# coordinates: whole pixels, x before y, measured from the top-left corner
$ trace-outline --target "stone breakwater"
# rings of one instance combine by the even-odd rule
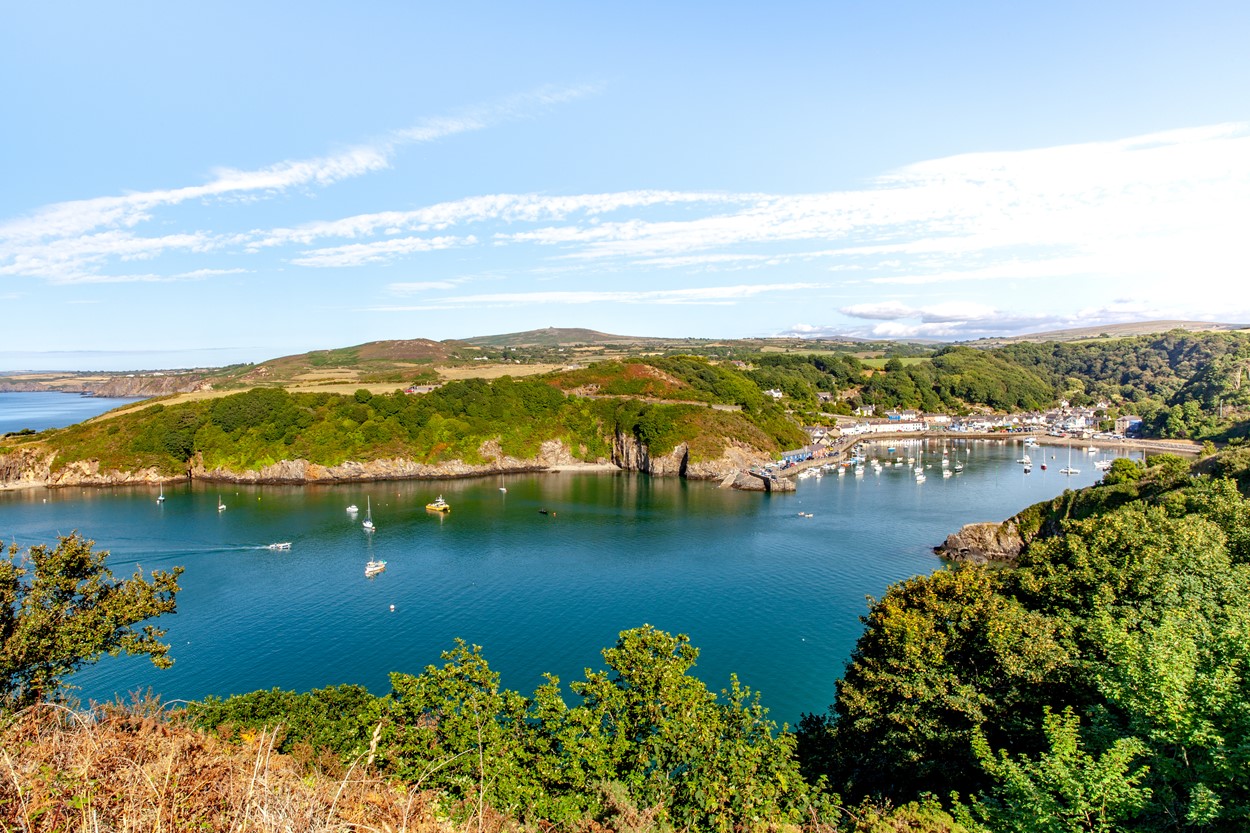
[[[485,463],[468,463],[458,460],[429,464],[403,458],[368,461],[348,461],[335,465],[323,465],[304,460],[284,460],[253,470],[238,471],[222,467],[208,467],[199,454],[188,462],[184,475],[172,477],[152,467],[121,471],[102,469],[98,461],[77,461],[56,467],[54,452],[38,448],[23,448],[0,456],[0,489],[49,488],[84,486],[153,485],[185,479],[216,483],[299,485],[409,479],[444,479],[488,476],[493,474],[535,472],[612,466],[620,470],[692,479],[725,481],[729,475],[766,459],[766,455],[747,447],[728,445],[720,459],[691,462],[688,445],[681,444],[665,455],[652,455],[647,447],[629,435],[618,435],[614,441],[611,459],[585,460],[578,457],[562,442],[554,439],[543,443],[536,457],[522,459],[503,454],[497,442],[485,442],[478,451]]]

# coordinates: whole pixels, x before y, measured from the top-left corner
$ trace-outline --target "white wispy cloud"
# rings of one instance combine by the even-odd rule
[[[442,280],[392,283],[387,286],[387,290],[392,294],[401,295],[417,294],[432,291],[454,289],[465,281],[458,280]]]
[[[299,160],[286,160],[252,170],[217,168],[203,184],[62,202],[38,208],[25,216],[0,221],[0,274],[21,274],[67,281],[88,276],[109,251],[93,252],[72,266],[65,262],[59,263],[36,250],[84,237],[100,230],[129,230],[154,219],[155,211],[191,201],[279,195],[293,188],[308,186],[323,187],[388,168],[398,149],[406,145],[433,141],[456,133],[484,129],[503,122],[533,115],[534,111],[595,93],[596,87],[584,86],[564,88],[546,88],[452,115],[424,120],[409,128],[397,130],[373,142],[363,143],[331,155]]]
[[[353,266],[386,262],[402,256],[476,244],[477,240],[473,235],[465,237],[444,236],[429,238],[409,237],[393,239],[370,244],[355,244],[311,250],[291,261],[296,265],[315,267],[334,267]]]
[[[307,245],[324,238],[356,239],[378,235],[439,231],[462,225],[494,222],[506,224],[547,222],[562,220],[576,214],[591,219],[610,212],[658,206],[699,203],[720,204],[751,199],[744,195],[642,190],[601,194],[568,195],[504,194],[475,196],[405,211],[386,211],[306,224],[291,228],[278,228],[262,234],[247,244],[254,249],[295,244]],[[497,239],[507,239],[507,235],[499,234]]]
[[[1059,147],[950,156],[900,168],[852,189],[824,193],[781,194],[643,189],[569,194],[501,193],[474,196],[263,228],[221,229],[215,218],[232,210],[231,199],[284,194],[296,198],[397,164],[398,150],[407,144],[434,141],[541,113],[546,109],[597,92],[593,87],[545,90],[427,120],[339,153],[246,171],[220,170],[200,185],[52,205],[0,224],[0,276],[25,276],[66,283],[135,280],[190,280],[231,273],[230,269],[159,268],[165,255],[230,256],[230,265],[266,258],[301,268],[369,268],[402,263],[450,250],[472,275],[493,269],[510,291],[431,299],[424,307],[530,304],[727,304],[752,296],[724,295],[727,289],[585,290],[587,278],[607,271],[641,277],[666,269],[668,282],[691,279],[676,273],[750,270],[752,286],[783,293],[824,286],[810,281],[814,269],[842,287],[857,286],[860,294],[840,300],[843,315],[883,334],[949,334],[1012,321],[1040,320],[1042,316],[963,304],[947,308],[919,300],[919,295],[996,282],[1126,282],[1145,294],[1164,292],[1189,275],[1199,275],[1204,287],[1227,286],[1233,296],[1250,276],[1250,239],[1242,227],[1250,209],[1250,124],[1229,124]],[[433,297],[464,282],[443,257],[436,280],[389,283],[390,294]],[[194,200],[217,208],[201,227],[186,222]],[[540,273],[552,284],[544,291],[525,291]],[[874,288],[894,299],[863,301]],[[134,261],[144,261],[144,274],[129,274]]]
[[[785,284],[758,284],[643,291],[639,290],[593,290],[487,293],[439,298],[418,306],[379,306],[368,309],[375,312],[398,312],[483,306],[580,305],[598,303],[643,304],[729,305],[763,294],[822,290],[824,285],[815,283],[789,283]]]

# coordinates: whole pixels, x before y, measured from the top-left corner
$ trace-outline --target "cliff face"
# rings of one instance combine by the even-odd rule
[[[10,380],[0,380],[0,392],[49,392],[80,393],[104,397],[153,397],[194,391],[203,386],[203,378],[197,374],[145,375],[133,375],[78,379],[70,377],[50,382],[25,382]]]
[[[948,536],[943,544],[933,549],[936,554],[949,560],[982,564],[989,562],[999,562],[1014,563],[1025,545],[1024,536],[1013,519],[1000,523],[976,523],[963,526],[959,531]]]
[[[767,462],[768,456],[757,450],[737,443],[728,444],[719,458],[713,460],[691,461],[688,444],[682,443],[666,455],[653,455],[645,444],[640,443],[632,434],[617,433],[614,439],[612,463],[625,470],[642,472],[657,476],[680,476],[692,480],[712,480],[723,481],[741,471]]]
[[[612,453],[612,463],[624,470],[641,472],[656,475],[670,475],[685,476],[688,462],[688,446],[684,443],[679,445],[666,455],[652,456],[648,447],[637,440],[633,435],[618,432],[615,436]]]
[[[15,489],[42,487],[53,488],[71,486],[110,486],[132,484],[157,484],[172,480],[152,467],[127,471],[101,470],[98,461],[78,461],[70,463],[53,471],[55,453],[41,448],[24,448],[5,454],[0,454],[0,488]]]

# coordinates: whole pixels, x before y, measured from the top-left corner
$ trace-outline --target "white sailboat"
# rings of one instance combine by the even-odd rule
[[[160,486],[160,493],[158,494],[157,503],[160,504],[165,501],[165,497],[163,493],[163,482]]]
[[[226,506],[221,500],[220,495],[218,495],[218,501],[217,510],[219,513],[225,510]]]
[[[1068,446],[1069,453],[1068,454],[1068,463],[1067,467],[1060,470],[1060,473],[1066,475],[1075,475],[1080,473],[1079,469],[1073,467],[1071,459],[1072,451],[1072,446],[1070,443]]]
[[[362,523],[362,527],[365,532],[372,532],[376,530],[371,518],[371,506],[370,499],[367,495],[367,500],[366,517]]]

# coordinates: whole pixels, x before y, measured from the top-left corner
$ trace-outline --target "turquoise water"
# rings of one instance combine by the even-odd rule
[[[133,398],[88,397],[79,394],[38,392],[0,393],[0,435],[29,428],[36,431],[67,426],[91,418],[114,408],[138,400]]]
[[[1066,450],[1048,449],[1049,470],[1022,474],[1020,444],[946,442],[967,469],[949,480],[940,477],[941,444],[930,440],[928,480],[917,485],[908,466],[800,481],[796,493],[773,496],[716,489],[715,485],[626,474],[570,473],[315,487],[166,486],[164,505],[149,488],[0,492],[0,538],[26,546],[76,529],[110,552],[115,574],[184,565],[177,613],[162,620],[177,664],[163,672],[142,660],[108,658],[75,676],[83,697],[101,699],[150,686],[169,700],[276,687],[301,690],[350,681],[385,694],[390,671],[418,673],[459,637],[477,645],[508,687],[529,695],[549,671],[566,683],[601,665],[600,649],[614,644],[618,631],[645,624],[688,635],[702,653],[695,671],[714,691],[727,687],[731,672],[760,693],[775,720],[795,723],[802,712],[825,710],[859,633],[867,596],[879,597],[891,583],[940,567],[930,548],[966,522],[1003,519],[1032,503],[1097,480],[1092,455],[1074,455],[1082,474],[1065,478]],[[366,535],[344,507],[370,500],[377,533]],[[440,492],[454,508],[444,517],[423,509]],[[387,571],[370,580],[362,572],[371,557],[388,561]],[[290,551],[269,551],[263,545],[290,540]],[[867,456],[885,456],[884,442]]]

